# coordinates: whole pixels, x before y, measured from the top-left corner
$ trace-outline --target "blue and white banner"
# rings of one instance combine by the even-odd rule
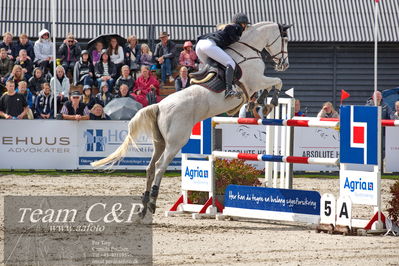
[[[181,174],[182,178],[182,190],[191,191],[205,191],[209,192],[213,190],[211,181],[212,179],[212,162],[208,160],[182,160]]]
[[[340,163],[346,163],[359,164],[378,165],[378,149],[379,119],[379,114],[378,107],[370,106],[342,106],[340,110]]]

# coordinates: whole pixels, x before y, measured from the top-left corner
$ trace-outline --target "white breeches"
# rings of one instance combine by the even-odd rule
[[[205,65],[209,57],[225,66],[230,65],[235,69],[236,64],[235,63],[233,59],[223,50],[219,47],[218,47],[214,41],[209,39],[202,39],[197,42],[196,47],[196,53],[199,58]]]

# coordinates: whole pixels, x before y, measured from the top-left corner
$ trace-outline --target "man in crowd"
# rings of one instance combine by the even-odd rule
[[[90,112],[86,104],[82,103],[81,100],[82,94],[78,91],[73,91],[70,96],[70,100],[65,103],[62,108],[61,111],[62,116],[64,120],[88,120]]]
[[[383,101],[382,94],[380,91],[376,91],[367,101],[366,105],[369,106],[373,106],[375,105],[374,98],[376,98],[376,101],[377,105],[375,106],[381,106],[381,115],[382,115],[381,119],[393,119],[394,113],[389,105],[388,105]]]
[[[21,94],[17,93],[15,90],[15,86],[14,81],[10,80],[6,81],[6,86],[7,92],[0,99],[0,117],[4,117],[6,119],[21,119],[25,118],[29,110],[25,97]]]
[[[172,70],[174,62],[174,58],[176,57],[176,47],[175,43],[169,40],[169,35],[167,32],[163,32],[160,34],[160,38],[161,42],[157,44],[155,50],[154,55],[155,59],[159,64],[161,67],[161,80],[164,84],[165,83],[168,77],[169,82],[173,82],[174,80],[172,76]]]
[[[7,52],[5,48],[0,48],[0,94],[1,94],[4,88],[6,80],[11,73],[13,67],[13,63],[11,59],[7,57]]]

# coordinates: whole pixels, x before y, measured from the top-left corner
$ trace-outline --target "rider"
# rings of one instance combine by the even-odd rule
[[[232,96],[240,97],[240,95],[238,92],[233,90],[232,87],[234,72],[236,64],[232,58],[225,52],[223,50],[228,46],[236,42],[240,39],[242,32],[246,29],[248,24],[250,24],[248,17],[243,13],[238,13],[233,16],[232,24],[225,25],[224,29],[211,33],[200,36],[196,45],[196,52],[198,56],[203,63],[206,63],[208,58],[212,58],[214,60],[218,62],[226,67],[225,77],[226,81],[226,85],[225,98]]]

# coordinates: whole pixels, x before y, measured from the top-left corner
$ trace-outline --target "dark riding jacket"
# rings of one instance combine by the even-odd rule
[[[242,26],[238,24],[228,24],[223,30],[219,30],[215,32],[206,34],[199,37],[198,40],[205,39],[210,39],[214,41],[215,41],[216,45],[223,49],[239,40],[244,30]]]

